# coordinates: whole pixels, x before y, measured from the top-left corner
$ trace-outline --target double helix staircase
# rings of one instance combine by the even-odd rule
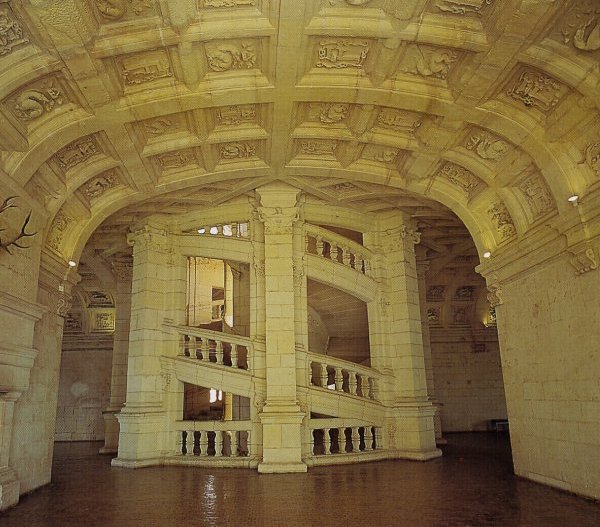
[[[373,368],[319,353],[297,351],[297,362],[304,370],[304,375],[297,375],[297,390],[303,402],[306,416],[303,422],[303,460],[308,465],[344,463],[375,459],[384,456],[381,433],[384,417],[384,408],[377,398],[383,375]],[[177,335],[178,349],[172,355],[161,357],[163,369],[181,382],[214,389],[249,398],[251,409],[257,408],[259,398],[266,393],[265,358],[265,345],[234,333],[180,325],[167,328]],[[172,449],[166,463],[201,464],[217,463],[221,466],[252,467],[258,464],[261,438],[260,423],[253,411],[254,419],[231,421],[195,421],[173,420],[169,431]],[[370,275],[374,255],[363,246],[325,229],[306,225],[306,252],[307,276],[332,287],[347,291],[366,301],[372,300],[378,286]]]

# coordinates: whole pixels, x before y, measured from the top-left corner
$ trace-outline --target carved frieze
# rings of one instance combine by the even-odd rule
[[[82,313],[74,313],[68,312],[65,318],[64,327],[64,331],[67,333],[77,333],[83,331],[82,317]]]
[[[533,107],[539,109],[543,112],[547,112],[556,106],[560,99],[563,90],[560,83],[547,75],[534,71],[524,71],[513,85],[507,91],[508,95],[514,99],[521,102],[528,108]]]
[[[256,106],[252,104],[245,105],[236,105],[223,107],[216,110],[216,120],[221,125],[238,125],[244,123],[255,122],[256,118]]]
[[[584,51],[595,51],[600,50],[600,5],[597,0],[578,0],[572,6],[566,17],[562,18],[562,23],[560,31],[563,41],[567,45],[573,45],[576,49]]]
[[[347,118],[349,111],[349,105],[340,103],[315,103],[310,105],[309,114],[309,119],[313,120],[317,120],[324,124],[336,124],[341,122]]]
[[[420,242],[421,233],[410,226],[404,224],[399,227],[385,230],[385,234],[381,238],[381,243],[385,253],[388,255],[404,248],[414,253],[414,246]]]
[[[441,323],[441,315],[440,308],[436,307],[430,307],[428,308],[427,309],[427,321],[431,324],[437,324]]]
[[[221,159],[224,160],[245,159],[255,157],[257,156],[255,144],[244,142],[233,142],[221,145],[219,149],[219,154]]]
[[[94,199],[98,198],[107,191],[119,185],[120,181],[114,171],[109,171],[93,178],[85,185],[84,190],[85,195],[90,199]]]
[[[10,10],[6,8],[0,8],[0,57],[11,53],[15,48],[29,43],[29,39],[25,33],[23,27]]]
[[[110,312],[96,312],[94,317],[93,332],[110,332],[114,331],[115,327],[115,318],[114,313]]]
[[[48,79],[44,81],[35,83],[20,92],[13,98],[8,101],[17,118],[23,121],[33,121],[51,112],[66,101],[63,90],[55,79]]]
[[[293,223],[299,219],[299,211],[297,207],[266,207],[262,206],[258,208],[258,216],[260,221],[264,223],[265,233],[274,235],[281,234],[287,234],[291,235],[293,231]]]
[[[538,175],[534,174],[523,181],[519,186],[520,191],[522,192],[530,208],[534,218],[541,216],[555,209],[555,203],[547,186],[543,179]]]
[[[363,192],[358,187],[353,184],[349,182],[342,182],[329,186],[323,188],[326,190],[330,190],[338,194],[343,195],[347,195],[354,194],[358,192]]]
[[[253,43],[248,41],[236,42],[226,42],[214,43],[206,45],[206,52],[208,67],[215,72],[221,72],[233,70],[251,69],[256,67],[257,56],[255,47]]]
[[[458,58],[457,53],[451,50],[442,49],[421,45],[410,45],[407,48],[400,67],[400,71],[408,74],[441,79],[446,79],[450,71],[452,64],[456,62]]]
[[[404,132],[413,135],[422,124],[422,120],[419,119],[417,115],[411,112],[404,111],[391,108],[382,108],[377,117],[377,126],[395,131]]]
[[[315,67],[330,69],[363,68],[370,49],[369,42],[365,40],[351,39],[327,39],[319,42],[318,59]]]
[[[482,184],[479,178],[478,178],[470,171],[460,166],[453,163],[447,162],[442,167],[439,174],[455,185],[459,187],[470,197],[480,188]]]
[[[464,15],[469,13],[480,14],[485,7],[491,5],[493,0],[436,0],[435,5],[439,11],[453,14]]]
[[[160,166],[163,171],[178,169],[195,163],[196,159],[193,150],[189,149],[172,152],[167,152],[157,155],[156,158]]]
[[[100,149],[96,141],[93,137],[87,137],[78,140],[61,149],[54,157],[60,167],[67,171],[84,162],[96,155],[101,154]]]
[[[511,216],[503,202],[496,202],[488,209],[488,213],[499,234],[500,234],[501,239],[508,239],[516,234],[516,230]]]
[[[166,52],[162,50],[157,50],[140,54],[124,57],[117,60],[119,71],[125,85],[128,86],[135,86],[146,83],[165,78],[173,77],[169,58]]]
[[[452,323],[457,325],[470,324],[470,315],[469,310],[467,306],[460,306],[452,305]]]
[[[585,150],[584,154],[584,158],[579,164],[585,163],[595,172],[596,176],[600,176],[600,141],[589,144]]]
[[[466,300],[468,301],[473,300],[475,291],[475,286],[462,286],[455,289],[454,300]]]
[[[337,141],[331,140],[302,140],[300,143],[300,153],[306,155],[333,156],[337,147]]]
[[[466,149],[474,152],[482,159],[493,161],[498,161],[505,155],[509,148],[509,144],[490,133],[484,130],[476,129],[468,137],[465,145]]]
[[[440,302],[444,300],[444,294],[446,289],[446,285],[434,285],[428,287],[426,293],[426,300],[429,302]]]

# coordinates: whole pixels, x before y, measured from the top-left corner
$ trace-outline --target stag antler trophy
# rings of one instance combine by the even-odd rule
[[[26,230],[31,218],[32,211],[30,210],[25,219],[18,234],[12,236],[6,239],[2,236],[2,232],[8,229],[0,229],[0,249],[3,249],[10,254],[12,254],[10,248],[15,247],[25,249],[29,247],[21,244],[24,238],[36,236],[37,232],[28,233]],[[17,196],[11,196],[6,198],[0,207],[0,215],[11,208],[19,208],[13,203]]]

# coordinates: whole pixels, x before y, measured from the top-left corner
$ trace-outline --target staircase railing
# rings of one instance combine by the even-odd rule
[[[174,438],[173,436],[174,453],[178,456],[201,458],[244,458],[250,456],[251,448],[251,433],[252,425],[251,421],[177,421],[175,425]]]
[[[370,275],[372,268],[372,264],[374,257],[373,253],[362,245],[340,235],[323,228],[317,226],[306,224],[306,252],[310,254],[314,254],[345,266],[365,275]]]
[[[231,334],[186,326],[175,326],[175,330],[180,334],[180,340],[179,355],[205,362],[249,371],[251,367],[251,357],[253,349],[252,342],[249,338]]]
[[[317,353],[307,353],[310,384],[314,386],[373,400],[378,400],[378,387],[381,375],[377,370],[348,361]]]
[[[381,427],[379,426],[353,419],[335,418],[311,419],[309,425],[311,441],[311,452],[313,456],[327,456],[343,454],[363,454],[382,449]]]

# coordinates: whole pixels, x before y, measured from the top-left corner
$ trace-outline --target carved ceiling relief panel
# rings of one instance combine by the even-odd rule
[[[423,45],[409,44],[406,49],[400,64],[398,71],[402,73],[424,77],[446,80],[454,63],[458,60],[458,55],[455,51]]]
[[[566,17],[562,17],[558,28],[557,33],[564,44],[575,49],[588,52],[600,50],[600,3],[596,0],[579,0],[574,2]]]
[[[68,101],[63,87],[57,78],[50,77],[43,80],[34,82],[7,99],[4,103],[18,119],[26,124],[37,120],[42,117],[46,116]]]
[[[221,72],[238,70],[253,69],[257,67],[257,52],[255,43],[251,41],[222,41],[207,44],[205,49],[208,67],[211,72]]]
[[[344,122],[348,118],[350,111],[350,105],[341,103],[314,103],[309,105],[308,110],[308,120],[315,122],[319,122],[323,124],[336,124]]]
[[[121,185],[121,182],[118,176],[114,170],[110,170],[89,180],[84,186],[83,191],[86,197],[90,200],[94,200],[99,198],[106,192],[111,189]]]
[[[506,240],[516,235],[516,229],[510,214],[504,203],[497,201],[487,210],[490,218],[500,236],[501,240]]]
[[[525,198],[530,209],[534,220],[556,209],[554,200],[546,184],[541,176],[534,174],[525,179],[525,180],[517,186]]]
[[[334,140],[305,139],[299,141],[298,148],[298,154],[306,156],[335,156],[335,153],[338,146],[338,142]]]
[[[414,135],[423,122],[423,117],[419,114],[412,112],[384,107],[380,109],[376,119],[375,127],[377,127],[404,133],[410,135]]]
[[[166,172],[179,170],[192,165],[197,165],[198,163],[194,149],[185,149],[177,151],[167,152],[154,156],[159,168],[160,172]]]
[[[141,18],[153,13],[154,9],[154,0],[92,0],[100,19],[103,23],[107,23],[119,21],[126,19],[130,19]]]
[[[168,79],[174,76],[169,56],[165,50],[156,50],[152,51],[123,57],[117,59],[117,66],[119,74],[125,89],[130,89],[143,84],[162,79]]]
[[[22,23],[17,18],[8,5],[5,7],[0,7],[0,57],[10,54],[12,51],[29,43],[29,38]]]
[[[467,136],[463,145],[468,150],[473,152],[482,159],[493,162],[500,161],[508,151],[511,146],[505,141],[487,131],[475,127]]]
[[[215,116],[215,121],[218,125],[225,126],[234,126],[247,123],[255,123],[257,120],[257,106],[254,104],[247,104],[245,105],[236,105],[221,107],[216,109],[214,114]]]
[[[47,240],[47,246],[49,247],[61,255],[61,247],[65,233],[69,225],[74,220],[61,210],[56,215],[52,223]]]
[[[231,143],[226,143],[219,146],[219,158],[223,161],[232,161],[241,160],[258,157],[256,144],[249,142],[229,142]]]
[[[557,105],[561,98],[568,90],[565,86],[553,78],[535,70],[525,70],[518,75],[517,79],[513,81],[507,91],[507,94],[513,99],[520,102],[528,108],[535,108],[546,114]]]
[[[388,15],[400,20],[408,20],[413,17],[418,9],[421,8],[425,0],[405,0],[401,1],[395,0],[323,0],[322,7],[355,7],[376,8],[381,10]]]
[[[368,144],[370,145],[366,145],[362,153],[362,158],[368,160],[375,161],[391,165],[396,164],[399,160],[401,150],[396,148]]]
[[[78,140],[68,145],[57,152],[53,158],[54,160],[62,170],[65,173],[93,157],[102,153],[97,141],[95,137],[89,136]]]
[[[432,5],[432,11],[458,15],[481,15],[488,6],[492,5],[493,0],[433,0]]]
[[[463,190],[470,199],[484,185],[482,181],[470,171],[460,166],[450,162],[446,162],[441,168],[437,175],[446,179]]]
[[[596,176],[600,177],[600,141],[589,144],[583,153],[584,157],[582,161],[579,162],[579,164],[585,164],[594,172]]]
[[[139,124],[141,131],[148,141],[157,140],[162,136],[187,130],[186,128],[183,116],[179,114],[175,114],[144,120]]]
[[[257,5],[257,0],[201,0],[201,5],[206,8],[221,8],[244,7],[253,7]]]
[[[370,45],[369,41],[362,39],[357,39],[343,38],[341,39],[324,39],[319,41],[318,48],[318,58],[315,65],[317,68],[334,69],[363,69],[370,50]]]

